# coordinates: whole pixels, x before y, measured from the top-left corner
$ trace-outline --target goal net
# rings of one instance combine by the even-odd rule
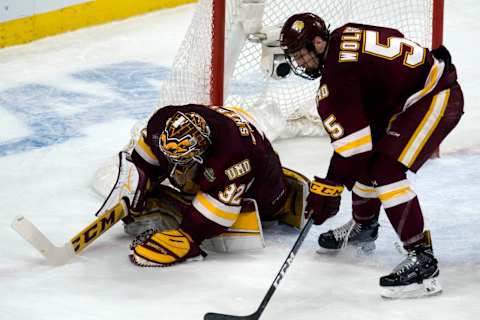
[[[274,68],[271,56],[281,59],[278,43],[278,31],[286,19],[294,13],[312,12],[322,17],[332,30],[348,22],[354,22],[392,27],[401,30],[406,37],[420,44],[431,48],[434,36],[435,18],[435,8],[443,8],[443,0],[384,0],[378,1],[364,0],[204,0],[199,0],[194,16],[172,66],[170,76],[161,89],[158,107],[173,104],[184,104],[191,103],[237,105],[252,113],[262,125],[269,138],[286,137],[321,134],[322,131],[314,101],[319,80],[311,81],[292,75],[282,78],[273,76],[265,70]],[[262,42],[257,36],[262,34],[270,37]]]

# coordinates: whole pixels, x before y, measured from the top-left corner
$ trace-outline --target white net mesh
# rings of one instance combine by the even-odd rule
[[[238,23],[242,3],[253,0],[226,0],[225,50],[226,54],[226,74],[225,78],[229,80],[224,93],[225,105],[239,105],[253,113],[262,125],[270,138],[320,134],[322,130],[316,111],[314,100],[318,86],[318,81],[305,80],[292,75],[284,79],[274,80],[263,72],[260,63],[262,44],[239,40]],[[322,17],[332,30],[348,22],[354,22],[392,27],[399,29],[409,38],[425,46],[431,47],[432,30],[433,0],[381,0],[377,1],[367,0],[265,0],[265,8],[262,21],[263,26],[281,25],[292,14],[302,12],[313,12]],[[158,107],[170,104],[202,103],[206,104],[210,103],[212,34],[216,31],[212,30],[213,0],[200,0],[190,26],[176,57],[170,76],[161,89]],[[231,46],[237,46],[240,52],[232,54]],[[231,76],[228,75],[229,64],[235,66]]]

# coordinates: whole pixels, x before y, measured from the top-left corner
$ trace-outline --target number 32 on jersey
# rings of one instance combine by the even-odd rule
[[[245,184],[241,184],[237,186],[237,184],[235,183],[230,183],[224,190],[224,191],[218,193],[218,196],[219,200],[226,204],[232,205],[236,205],[237,206],[241,204],[242,197],[245,190]]]

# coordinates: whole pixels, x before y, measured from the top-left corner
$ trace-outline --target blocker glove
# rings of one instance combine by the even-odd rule
[[[310,186],[310,192],[307,198],[306,212],[312,215],[315,225],[319,225],[326,221],[329,218],[335,215],[339,209],[341,198],[341,194],[344,188],[343,186],[326,179],[315,177]]]

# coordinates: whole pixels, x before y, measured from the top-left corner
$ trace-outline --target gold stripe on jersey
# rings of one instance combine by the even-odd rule
[[[373,198],[377,198],[377,194],[376,190],[373,186],[369,186],[362,184],[356,181],[353,187],[352,192],[361,197],[366,198],[372,199]]]
[[[198,192],[195,197],[192,204],[195,209],[200,212],[203,216],[212,221],[225,227],[230,227],[234,224],[237,219],[241,209],[241,206],[230,206],[223,203],[211,196],[207,194],[202,192]]]
[[[434,131],[443,115],[449,99],[450,89],[442,91],[433,97],[432,102],[429,109],[400,155],[398,160],[406,166],[411,167]]]
[[[240,106],[236,105],[231,105],[233,106],[225,106],[224,108],[238,113],[242,115],[247,121],[256,126],[258,123],[257,124],[257,119],[249,112],[245,109]]]
[[[380,187],[376,187],[376,191],[380,200],[381,200],[382,204],[385,209],[393,207],[407,202],[416,197],[415,192],[411,188],[408,180],[405,179],[400,181]]]
[[[408,98],[404,105],[403,110],[404,111],[429,93],[435,88],[439,81],[443,73],[445,66],[444,62],[438,60],[433,57],[434,63],[430,70],[429,74],[426,80],[425,85],[423,89],[417,92]]]
[[[369,126],[366,127],[331,143],[335,151],[336,152],[344,157],[348,157],[365,152],[372,150],[372,140],[371,135],[370,128]]]
[[[135,144],[134,149],[144,160],[150,164],[159,166],[159,161],[151,149],[145,141],[143,136],[141,136]]]

